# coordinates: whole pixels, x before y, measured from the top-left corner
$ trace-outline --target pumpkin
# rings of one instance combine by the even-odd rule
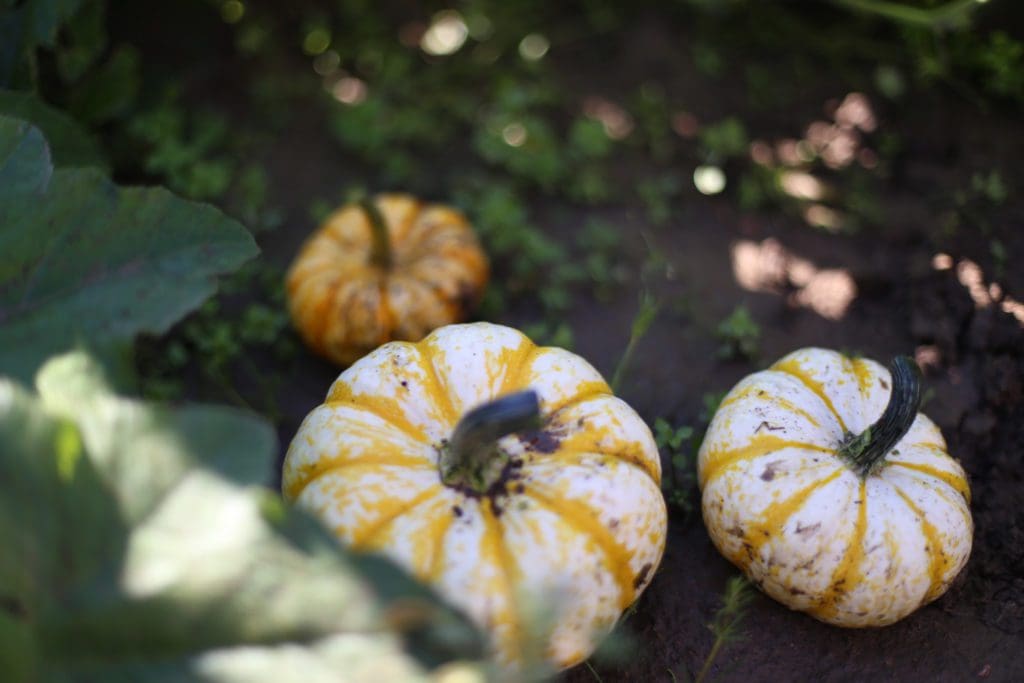
[[[386,194],[345,205],[330,215],[316,233],[307,240],[287,273],[286,288],[292,321],[306,343],[316,352],[344,367],[389,340],[418,340],[437,327],[464,320],[480,300],[488,278],[488,262],[469,223],[461,213],[443,205],[427,205],[407,194]]]
[[[774,599],[831,624],[850,627],[878,626],[893,623],[942,595],[965,564],[971,549],[973,525],[969,506],[970,492],[963,468],[950,456],[939,428],[919,411],[920,374],[912,359],[899,357],[887,368],[869,359],[848,357],[833,351],[808,347],[786,356],[768,369],[746,377],[727,394],[712,421],[699,452],[698,471],[705,525],[717,549]]]
[[[648,426],[625,402],[615,396],[597,371],[581,357],[560,348],[538,347],[513,328],[485,323],[441,327],[419,343],[389,342],[344,371],[330,388],[326,401],[307,416],[290,445],[283,467],[283,490],[286,498],[314,512],[348,547],[390,556],[473,618],[488,634],[496,661],[512,670],[539,661],[560,669],[584,660],[649,583],[662,557],[666,533],[666,507],[660,491],[660,457]]]

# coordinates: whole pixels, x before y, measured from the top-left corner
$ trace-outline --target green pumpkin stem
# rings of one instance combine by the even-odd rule
[[[921,377],[919,369],[913,359],[899,355],[890,362],[891,381],[892,385],[889,401],[881,417],[861,433],[851,437],[839,448],[839,453],[858,473],[863,479],[881,463],[896,444],[906,435],[918,413],[921,397]]]
[[[486,494],[503,475],[508,456],[497,447],[497,441],[504,436],[516,432],[537,428],[540,422],[540,408],[537,393],[531,389],[504,396],[475,408],[464,415],[457,425],[450,440],[441,450],[440,462],[441,480],[447,485],[460,488],[467,488],[481,495]]]
[[[372,236],[371,263],[385,270],[389,269],[391,265],[391,250],[389,232],[387,222],[373,198],[367,195],[359,199],[357,203],[365,214],[370,224]]]

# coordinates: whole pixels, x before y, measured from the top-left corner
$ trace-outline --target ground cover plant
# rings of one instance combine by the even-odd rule
[[[0,512],[0,541],[13,550],[0,559],[0,666],[23,680],[264,680],[313,680],[386,662],[409,679],[479,672],[480,634],[395,568],[342,550],[315,522],[277,497],[284,449],[341,369],[308,350],[288,319],[286,271],[310,233],[338,206],[359,196],[397,190],[459,208],[472,225],[490,261],[491,280],[472,316],[523,330],[534,342],[569,348],[591,362],[650,426],[660,452],[669,525],[664,559],[642,596],[591,660],[560,675],[563,680],[1023,679],[1024,517],[1017,500],[1024,477],[1024,270],[1024,212],[1019,181],[1024,150],[1024,37],[1021,8],[1009,0],[913,0],[762,3],[755,0],[615,3],[466,0],[422,5],[354,0],[292,3],[198,0],[154,4],[107,0],[0,0]],[[940,599],[883,629],[841,630],[787,609],[745,583],[714,547],[700,516],[697,463],[705,433],[730,386],[806,345],[881,360],[908,353],[923,370],[922,405],[967,473],[975,530],[966,569]],[[326,596],[361,608],[339,614]]]

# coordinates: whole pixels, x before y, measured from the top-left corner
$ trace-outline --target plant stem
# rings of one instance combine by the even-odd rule
[[[441,451],[440,464],[442,481],[448,486],[465,487],[479,494],[485,494],[501,477],[507,457],[497,446],[497,441],[504,436],[515,432],[536,428],[540,418],[540,407],[537,393],[531,389],[504,396],[482,405],[465,414],[458,423],[448,444]]]
[[[639,342],[646,334],[658,313],[659,305],[656,299],[645,290],[640,302],[640,306],[632,324],[631,333],[628,343],[615,369],[610,386],[613,392],[618,394],[624,374],[630,363],[636,347]]]
[[[709,671],[712,664],[717,656],[719,651],[724,643],[724,639],[720,637],[716,637],[715,641],[698,674],[694,679],[694,683],[701,683],[704,679]]]
[[[905,356],[898,356],[890,362],[891,388],[889,401],[881,417],[861,433],[851,437],[839,449],[839,455],[849,462],[862,478],[866,476],[883,461],[892,448],[904,437],[916,418],[921,401],[921,381],[920,372],[914,360]]]
[[[385,270],[391,268],[391,248],[387,221],[371,196],[364,196],[356,202],[365,214],[370,224],[372,237],[371,258],[371,263]]]
[[[924,26],[933,30],[939,30],[963,24],[979,4],[979,0],[952,0],[943,5],[930,8],[913,7],[900,3],[881,0],[833,0],[838,4],[857,11],[873,14],[904,24]]]

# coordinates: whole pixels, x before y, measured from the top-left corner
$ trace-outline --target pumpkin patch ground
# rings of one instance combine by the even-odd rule
[[[63,28],[64,57],[41,57],[39,91],[54,105],[70,111],[106,153],[112,177],[121,184],[160,183],[186,198],[212,202],[251,230],[262,253],[170,331],[140,338],[130,365],[137,394],[154,401],[228,403],[260,414],[276,427],[279,457],[264,483],[280,491],[284,450],[343,369],[305,346],[289,321],[284,275],[307,239],[329,214],[358,193],[405,192],[462,210],[476,232],[490,265],[490,284],[471,319],[520,329],[539,345],[565,347],[587,360],[652,429],[660,450],[669,527],[663,560],[637,602],[596,657],[559,675],[563,681],[1024,680],[1024,267],[1024,9],[1015,2],[758,2],[607,3],[471,2],[432,4],[430,13],[413,3],[252,3],[191,0],[150,6],[111,0],[104,15],[106,62],[76,79],[68,53],[89,32]],[[723,594],[739,571],[714,548],[702,519],[696,464],[701,439],[721,399],[737,382],[797,349],[814,346],[882,361],[909,354],[924,373],[921,411],[937,424],[970,483],[974,538],[967,566],[942,597],[885,628],[848,629],[827,625],[751,589],[730,614],[722,615]]]

